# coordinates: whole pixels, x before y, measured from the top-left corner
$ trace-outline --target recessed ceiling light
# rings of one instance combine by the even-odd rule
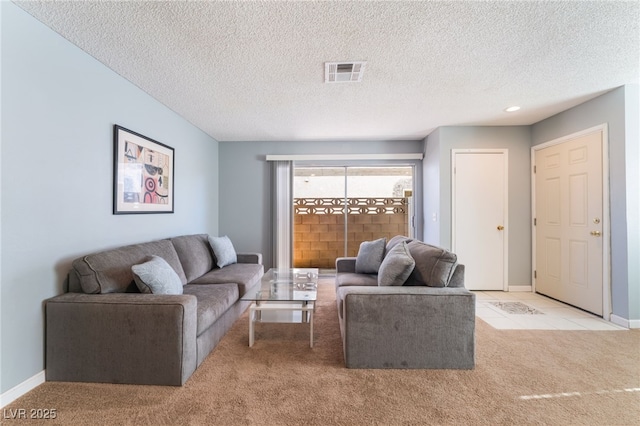
[[[514,112],[520,110],[521,107],[519,106],[512,106],[507,108],[503,111],[508,112]]]

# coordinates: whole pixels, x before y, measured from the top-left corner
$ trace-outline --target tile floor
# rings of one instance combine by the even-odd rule
[[[539,294],[528,292],[476,291],[472,292],[476,294],[476,316],[497,329],[563,330],[626,330],[626,329],[592,314],[588,313]],[[510,313],[506,310],[510,307],[519,307],[505,302],[520,302],[527,307],[519,306],[530,313]],[[500,309],[501,304],[505,309]]]

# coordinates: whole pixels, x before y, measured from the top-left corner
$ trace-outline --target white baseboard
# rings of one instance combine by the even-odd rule
[[[640,328],[640,320],[628,320],[619,316],[612,314],[610,317],[610,321],[614,323],[623,327],[631,329],[636,329]]]
[[[19,384],[11,389],[0,395],[0,409],[11,403],[28,392],[34,389],[38,386],[44,383],[46,379],[45,370],[43,370],[32,377]]]
[[[530,285],[522,285],[518,286],[509,286],[509,292],[532,292],[532,286]]]

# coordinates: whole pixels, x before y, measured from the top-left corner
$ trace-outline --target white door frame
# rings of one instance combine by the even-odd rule
[[[603,210],[602,214],[603,264],[602,273],[603,293],[602,297],[603,307],[603,319],[610,321],[610,317],[612,309],[611,302],[610,263],[610,214],[609,191],[609,181],[610,173],[609,171],[608,126],[606,123],[599,125],[531,147],[531,194],[532,218],[536,218],[536,203],[535,164],[536,151],[556,145],[564,143],[591,133],[602,132],[602,194],[603,202],[602,206]],[[532,266],[531,275],[533,292],[535,292],[536,282],[536,278],[534,274],[534,269],[536,265],[536,229],[532,220],[531,228],[532,238]]]
[[[508,200],[508,149],[451,149],[451,185],[452,189],[451,194],[451,238],[452,250],[455,254],[456,246],[455,248],[456,225],[455,221],[456,203],[455,199],[456,189],[456,182],[455,178],[456,166],[456,155],[459,153],[500,153],[504,155],[504,186],[503,191],[504,197],[503,201],[504,211],[504,230],[503,271],[503,291],[509,292],[508,271],[508,258],[509,226],[508,221],[509,217]]]

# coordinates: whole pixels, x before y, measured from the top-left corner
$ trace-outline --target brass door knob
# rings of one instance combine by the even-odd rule
[[[504,230],[504,226],[500,225],[498,227],[497,225],[497,230],[501,231]]]
[[[593,236],[601,236],[601,232],[599,231],[592,231],[589,233]]]

